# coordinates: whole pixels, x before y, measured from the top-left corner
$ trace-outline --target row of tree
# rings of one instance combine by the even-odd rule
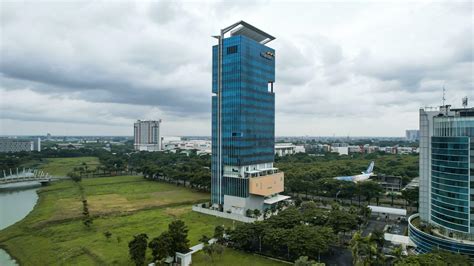
[[[160,153],[153,153],[141,152],[139,153],[135,153],[131,156],[130,163],[131,167],[143,173],[145,177],[152,179],[156,179],[173,183],[205,191],[210,191],[211,177],[210,169],[211,159],[210,155],[196,155],[194,152],[189,155],[178,153],[168,153],[164,152]]]
[[[332,182],[333,177],[353,175],[365,170],[371,161],[375,161],[375,172],[387,175],[400,176],[402,177],[403,184],[407,184],[410,180],[418,175],[418,155],[387,155],[375,154],[344,156],[333,156],[329,154],[326,156],[311,156],[308,154],[300,153],[295,155],[279,157],[276,158],[276,166],[285,173],[285,190],[297,193],[306,193],[319,195],[322,192],[335,193],[331,190],[331,186],[337,188],[341,185],[337,182]],[[320,188],[325,182],[330,188]]]
[[[337,237],[349,232],[355,230],[370,216],[370,211],[367,215],[367,210],[351,208],[349,210],[341,209],[336,205],[330,210],[320,208],[313,202],[303,202],[300,207],[291,206],[266,220],[257,222],[238,225],[234,230],[230,230],[226,231],[228,244],[234,248],[292,261],[302,256],[307,256],[313,259],[319,259],[319,254],[327,253],[331,246],[340,244]]]
[[[464,266],[471,265],[469,257],[465,255],[457,254],[439,250],[430,253],[415,255],[404,256],[401,247],[395,247],[390,254],[385,254],[382,252],[384,245],[384,234],[380,231],[375,231],[367,236],[363,237],[359,231],[355,233],[350,243],[353,259],[353,265],[359,265],[363,266],[367,265],[380,266],[394,265],[398,266],[419,265],[427,266],[436,265],[454,265]]]

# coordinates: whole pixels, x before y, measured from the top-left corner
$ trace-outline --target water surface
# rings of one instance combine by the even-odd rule
[[[4,185],[0,186],[0,230],[5,228],[23,219],[34,207],[38,199],[36,191],[40,185],[37,183],[29,182],[27,183]],[[0,249],[0,266],[9,266],[18,265],[8,254],[5,250]]]

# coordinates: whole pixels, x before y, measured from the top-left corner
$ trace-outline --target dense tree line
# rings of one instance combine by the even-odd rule
[[[312,156],[308,154],[300,153],[295,155],[280,157],[276,157],[276,165],[281,171],[285,172],[285,191],[296,194],[313,195],[333,197],[338,193],[338,197],[351,199],[357,196],[361,197],[369,201],[372,199],[377,199],[382,191],[380,187],[373,182],[365,182],[358,184],[336,180],[333,177],[340,176],[354,175],[366,170],[367,166],[372,160],[375,161],[375,173],[388,175],[401,176],[404,184],[408,183],[412,178],[418,176],[418,156],[414,155],[392,155],[370,154],[357,154],[349,156],[341,156],[331,153],[326,154],[326,156]]]
[[[472,265],[472,264],[468,256],[439,250],[429,253],[417,255],[412,255],[402,259],[396,261],[395,266],[412,266],[414,265],[419,266],[430,266],[434,265],[445,266],[451,265],[466,266]]]
[[[285,192],[298,196],[303,195],[307,197],[311,195],[333,197],[337,195],[339,199],[374,201],[378,202],[383,190],[373,182],[365,182],[358,184],[335,180],[334,176],[358,174],[356,172],[365,170],[371,160],[376,161],[375,172],[390,175],[401,175],[407,181],[418,174],[418,157],[413,155],[406,155],[356,154],[349,157],[328,153],[324,157],[305,154],[298,154],[276,158],[276,166],[285,172]],[[78,165],[74,172],[82,177],[99,176],[105,176],[142,173],[146,178],[165,181],[206,191],[210,190],[210,169],[211,159],[210,155],[196,155],[195,151],[190,154],[165,152],[134,152],[131,145],[112,145],[112,150],[116,146],[121,147],[114,152],[109,152],[93,145],[88,145],[83,148],[72,150],[66,149],[62,150],[46,149],[40,152],[9,154],[0,154],[0,166],[5,169],[18,167],[32,161],[42,162],[43,158],[91,156],[99,157],[100,165],[94,169],[86,165]],[[411,204],[416,202],[415,197],[409,197]]]
[[[371,161],[375,161],[375,165],[374,172],[380,174],[399,176],[403,178],[404,184],[418,175],[418,155],[385,155],[373,153],[374,154],[353,154],[349,156],[342,156],[332,153],[328,153],[324,156],[313,156],[309,154],[301,153],[289,156],[277,157],[275,159],[276,166],[281,170],[287,172],[287,179],[300,179],[312,181],[323,178],[332,178],[338,176],[353,175],[365,171]]]
[[[295,260],[301,256],[306,256],[312,259],[319,259],[319,255],[329,252],[331,246],[340,245],[339,237],[346,233],[357,229],[359,225],[365,222],[368,216],[364,210],[355,208],[345,209],[341,209],[336,205],[330,210],[320,208],[313,202],[305,202],[298,207],[291,206],[275,215],[263,221],[259,221],[252,223],[240,224],[233,230],[228,230],[227,234],[228,244],[232,247],[250,252],[255,252],[266,255],[291,261]]]
[[[189,186],[193,188],[207,191],[210,190],[211,176],[210,168],[211,160],[211,155],[196,155],[194,152],[189,155],[181,153],[166,153],[168,152],[155,153],[141,152],[133,154],[130,159],[130,166],[138,171],[142,172],[145,177],[151,179],[161,180],[174,183],[180,185]]]
[[[8,171],[8,169],[14,169],[18,168],[27,167],[35,168],[44,162],[46,158],[68,158],[77,157],[92,156],[102,158],[100,157],[105,157],[110,153],[103,149],[91,148],[80,148],[78,149],[45,149],[40,152],[35,151],[29,152],[7,153],[0,153],[0,170]]]

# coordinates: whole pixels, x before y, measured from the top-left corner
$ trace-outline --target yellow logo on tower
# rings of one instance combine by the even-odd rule
[[[260,55],[265,58],[269,60],[273,60],[274,59],[274,55],[273,52],[269,51],[265,52],[261,52]]]

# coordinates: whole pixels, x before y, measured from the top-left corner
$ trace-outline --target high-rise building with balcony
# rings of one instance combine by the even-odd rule
[[[36,151],[41,151],[41,139],[39,138],[34,138],[33,140],[29,139],[6,138],[0,138],[0,153],[9,153],[20,152],[27,151],[25,152]]]
[[[160,126],[161,120],[151,121],[137,120],[134,124],[134,146],[135,150],[140,151],[162,151],[162,144],[160,130]]]
[[[417,141],[419,138],[419,130],[406,130],[406,139],[409,141]]]
[[[275,50],[265,45],[276,38],[245,22],[240,21],[222,30],[218,36],[213,36],[218,39],[218,45],[213,46],[212,75],[212,144],[212,188],[211,199],[213,206],[227,212],[239,214],[244,214],[247,209],[257,209],[262,210],[288,197],[277,194],[283,191],[284,175],[274,167],[275,121],[275,94],[273,88],[275,77]]]
[[[420,156],[419,167],[420,179],[419,214],[412,215],[409,219],[409,234],[410,238],[416,246],[416,251],[420,253],[428,252],[439,248],[468,255],[474,258],[474,108],[451,109],[449,104],[434,110],[425,108],[420,110]]]

